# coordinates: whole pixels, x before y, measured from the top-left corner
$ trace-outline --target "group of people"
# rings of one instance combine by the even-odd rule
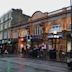
[[[63,50],[60,50],[58,51],[56,50],[56,48],[48,48],[47,45],[45,43],[39,44],[37,45],[35,44],[34,46],[30,46],[30,48],[28,48],[27,47],[25,48],[24,47],[22,48],[22,55],[23,55],[23,57],[40,58],[40,59],[50,59],[50,60],[57,60],[58,57],[59,57],[59,60],[62,61],[64,58],[65,57],[65,52]],[[57,57],[57,56],[59,56]]]
[[[14,45],[9,45],[6,43],[2,45],[0,45],[0,54],[16,54],[17,52],[18,47],[17,47]]]
[[[22,57],[31,57],[31,58],[50,59],[50,60],[56,60],[57,59],[57,56],[58,56],[60,61],[62,61],[64,58],[65,57],[65,52],[61,49],[59,51],[56,50],[56,48],[49,47],[45,43],[41,43],[41,44],[35,44],[35,45],[31,45],[31,46],[23,46],[21,52],[22,53]],[[2,53],[2,54],[14,53],[15,50],[15,47],[12,48],[8,48],[6,45],[3,46],[3,48],[0,48],[1,50],[0,50],[0,53]],[[10,51],[9,49],[11,49]],[[13,49],[14,48],[14,49]],[[17,48],[16,48],[17,49]],[[58,55],[57,55],[58,54]]]
[[[2,47],[0,47],[0,54],[8,54],[8,48],[4,46]]]
[[[22,51],[23,56],[26,56],[34,58],[44,58],[45,60],[46,56],[46,50],[47,52],[46,48],[47,50],[46,45],[47,44],[42,43],[42,44],[30,46],[30,48],[24,48],[23,46]]]

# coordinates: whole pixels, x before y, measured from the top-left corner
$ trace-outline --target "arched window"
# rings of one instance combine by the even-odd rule
[[[59,32],[63,31],[62,30],[62,26],[61,28],[60,24],[54,24],[53,26],[52,24],[51,30],[50,28],[49,33],[53,33],[54,31]]]
[[[41,35],[43,32],[42,27],[38,25],[36,25],[33,29],[33,35]]]

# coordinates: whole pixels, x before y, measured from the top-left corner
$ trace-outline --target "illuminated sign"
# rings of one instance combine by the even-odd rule
[[[61,34],[54,35],[50,34],[52,35],[48,35],[48,38],[62,38],[64,36]]]

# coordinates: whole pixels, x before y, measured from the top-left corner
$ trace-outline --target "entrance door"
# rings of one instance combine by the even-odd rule
[[[59,57],[60,50],[62,50],[65,54],[67,49],[66,48],[66,41],[62,38],[51,38],[49,39],[48,40],[48,47],[51,47],[48,49],[52,48],[56,48],[56,54],[57,60],[61,59]]]

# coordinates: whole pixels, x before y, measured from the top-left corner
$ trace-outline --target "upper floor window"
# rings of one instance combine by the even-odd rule
[[[1,19],[1,23],[3,23],[3,16]]]
[[[59,28],[61,26],[57,24],[55,24],[51,27],[54,28]]]
[[[8,14],[6,14],[5,17],[5,21],[8,20]]]
[[[5,22],[4,25],[4,29],[7,29],[8,27],[8,22]]]
[[[0,27],[0,31],[3,30],[3,24],[1,24]]]
[[[49,33],[53,33],[54,31],[61,32],[62,30],[62,26],[61,28],[60,24],[54,24],[49,31]]]
[[[33,29],[33,35],[39,35],[43,33],[42,27],[41,27],[38,25],[36,25]]]
[[[8,26],[9,27],[11,27],[11,21],[9,21]]]
[[[9,12],[9,18],[11,18],[11,12]]]

